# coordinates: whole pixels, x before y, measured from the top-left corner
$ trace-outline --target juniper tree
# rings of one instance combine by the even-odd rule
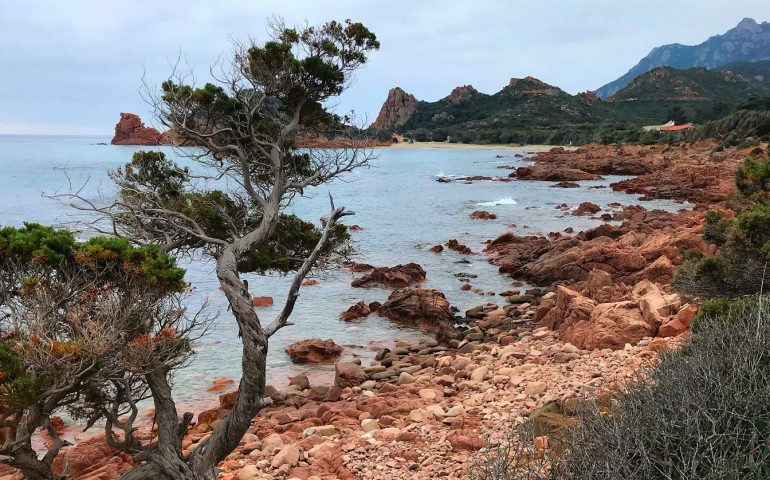
[[[233,408],[215,427],[208,438],[186,457],[182,457],[181,436],[187,427],[179,414],[164,375],[145,376],[154,402],[159,434],[155,449],[136,453],[137,467],[123,475],[123,479],[215,479],[217,465],[236,447],[258,411],[272,402],[265,394],[266,360],[269,338],[289,322],[303,280],[319,262],[334,254],[347,238],[346,228],[339,220],[353,212],[332,204],[320,227],[285,213],[285,208],[310,188],[319,186],[369,162],[372,152],[352,147],[333,149],[303,149],[298,142],[302,137],[332,131],[345,136],[347,119],[336,115],[327,108],[329,101],[347,89],[353,72],[366,62],[368,53],[380,47],[375,35],[361,24],[348,21],[332,21],[317,27],[289,28],[280,23],[272,24],[270,38],[266,43],[250,42],[236,46],[230,63],[213,75],[216,81],[200,86],[187,83],[193,77],[176,73],[162,84],[159,92],[146,91],[157,115],[194,166],[186,170],[160,152],[138,152],[129,165],[112,173],[118,192],[117,200],[104,206],[74,195],[76,206],[101,213],[112,221],[109,231],[143,245],[158,245],[163,252],[215,260],[216,275],[242,338],[242,374]],[[241,273],[273,270],[295,273],[279,314],[268,323],[257,317]]]

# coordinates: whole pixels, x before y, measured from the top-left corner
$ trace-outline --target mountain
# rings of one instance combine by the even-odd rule
[[[699,45],[692,46],[677,44],[670,44],[654,48],[650,53],[624,75],[617,79],[601,87],[595,91],[602,99],[613,95],[622,88],[629,84],[634,78],[657,67],[668,66],[683,69],[698,66],[713,69],[734,62],[751,62],[770,59],[770,23],[764,22],[760,24],[750,18],[745,18],[735,27],[720,35],[713,36]]]
[[[411,131],[421,129],[463,128],[476,129],[496,125],[511,127],[550,126],[591,122],[601,109],[599,98],[592,95],[573,96],[556,87],[531,77],[520,79],[512,78],[504,88],[492,95],[481,93],[469,85],[455,88],[449,95],[435,102],[415,101],[413,96],[398,88],[392,89],[372,127],[381,130]]]
[[[400,88],[391,89],[376,120],[370,127],[385,139],[390,131],[418,140],[505,143],[543,142],[547,139],[580,142],[599,131],[638,130],[640,125],[661,124],[673,119],[700,123],[723,117],[735,106],[770,94],[770,60],[756,63],[734,63],[717,70],[708,70],[702,67],[684,69],[658,67],[637,77],[613,96],[603,101],[592,92],[573,95],[533,77],[511,79],[505,87],[493,94],[485,94],[468,85],[455,88],[448,96],[433,102],[422,101]]]

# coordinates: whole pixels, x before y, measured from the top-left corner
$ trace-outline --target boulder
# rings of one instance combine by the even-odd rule
[[[285,348],[285,352],[290,356],[293,362],[298,363],[320,363],[333,361],[341,355],[343,348],[330,339],[324,340],[315,338],[298,341]]]
[[[458,334],[454,326],[450,305],[443,293],[437,290],[420,288],[407,288],[394,291],[380,308],[378,314],[394,321],[418,326],[423,331],[436,334],[436,338],[440,341],[445,341],[452,338],[456,338]]]
[[[369,287],[380,286],[388,288],[404,288],[425,281],[426,277],[426,271],[418,264],[412,262],[407,264],[402,264],[392,267],[381,267],[375,268],[369,273],[355,280],[350,284],[354,287]]]
[[[496,214],[491,213],[487,211],[479,210],[473,212],[468,216],[472,219],[493,220],[497,218]]]
[[[264,307],[273,306],[273,298],[268,296],[256,296],[252,298],[252,306],[260,308]]]
[[[467,246],[460,243],[455,239],[450,239],[445,245],[451,250],[455,251],[462,254],[473,254],[472,250]]]
[[[357,364],[346,362],[337,362],[335,365],[335,376],[334,385],[339,388],[353,387],[359,385],[367,380],[367,376],[362,367]]]
[[[598,213],[602,209],[597,205],[590,202],[582,202],[572,213],[572,215],[581,216]]]
[[[73,447],[63,449],[53,462],[52,469],[56,474],[60,474],[68,467],[68,478],[89,479],[97,480],[117,478],[121,474],[132,467],[132,460],[130,455],[108,446],[105,442],[103,433],[79,443]]]
[[[359,319],[364,318],[370,314],[370,308],[363,300],[358,302],[352,306],[340,315],[340,319],[344,321],[350,321]]]

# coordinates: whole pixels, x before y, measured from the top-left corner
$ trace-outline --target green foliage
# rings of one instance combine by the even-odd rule
[[[240,272],[253,272],[264,273],[271,270],[286,273],[298,269],[316,246],[323,232],[310,223],[304,221],[293,215],[282,214],[279,219],[274,231],[268,241],[261,244],[240,260],[238,267]],[[349,239],[347,228],[344,224],[339,223],[334,225],[330,235],[330,240],[321,254],[328,255]]]
[[[73,237],[69,232],[33,223],[25,223],[22,228],[7,227],[0,229],[0,260],[13,257],[23,261],[33,261],[53,264],[71,258],[75,242]]]
[[[672,107],[667,111],[667,117],[671,120],[673,120],[676,125],[680,125],[688,123],[688,118],[683,108],[679,105],[676,105]]]
[[[713,210],[707,212],[705,216],[703,238],[708,242],[720,246],[724,244],[727,240],[729,230],[732,225],[731,220],[727,218],[723,212]]]
[[[724,298],[714,298],[704,301],[701,305],[697,315],[693,321],[692,329],[696,334],[699,330],[699,320],[705,318],[713,318],[731,324],[735,323],[739,316],[751,311],[756,310],[759,306],[757,297],[751,296],[732,300]]]
[[[125,177],[126,183],[123,188],[123,195],[132,195],[135,188],[139,185],[152,188],[153,192],[161,198],[173,197],[178,196],[182,193],[184,183],[189,180],[187,171],[180,168],[172,161],[166,158],[164,152],[152,151],[138,151],[133,154],[132,161],[125,166]]]
[[[766,159],[758,159],[751,157],[745,160],[743,165],[736,171],[736,184],[740,192],[744,195],[749,196],[761,191],[767,191],[770,186],[770,160]]]
[[[0,341],[0,404],[6,408],[13,409],[28,405],[39,393],[44,386],[44,382],[39,378],[25,370],[23,359],[21,355],[22,351],[14,342],[6,341]]]

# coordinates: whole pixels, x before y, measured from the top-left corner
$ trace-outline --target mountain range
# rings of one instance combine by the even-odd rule
[[[619,78],[595,90],[598,95],[602,98],[610,97],[627,85],[636,77],[657,67],[668,66],[683,69],[698,66],[713,69],[730,63],[747,61],[751,62],[770,59],[770,22],[757,23],[754,19],[745,18],[735,27],[720,35],[716,35],[697,45],[670,44],[656,47],[625,74]]]

